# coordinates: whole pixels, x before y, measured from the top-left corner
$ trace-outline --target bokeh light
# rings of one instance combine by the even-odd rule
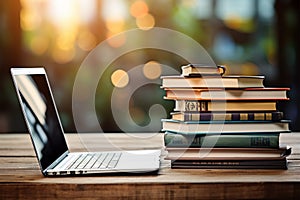
[[[84,60],[88,53],[104,41],[114,53],[130,45],[138,45],[147,39],[138,37],[132,41],[122,32],[134,29],[145,33],[156,26],[178,31],[190,36],[206,48],[213,59],[218,60],[218,64],[227,64],[227,75],[264,75],[269,78],[269,84],[282,76],[279,72],[284,71],[281,66],[291,69],[296,56],[291,37],[284,36],[284,40],[289,42],[281,48],[276,38],[280,31],[276,26],[283,27],[282,31],[293,25],[296,15],[289,11],[283,6],[276,8],[275,4],[281,1],[271,0],[260,1],[246,0],[241,1],[231,0],[183,0],[175,1],[169,0],[163,1],[133,0],[19,0],[20,4],[10,3],[3,3],[0,16],[0,24],[4,30],[0,39],[4,54],[1,60],[3,66],[8,66],[11,61],[25,65],[37,65],[42,62],[55,76],[56,85],[61,91],[66,90],[70,93],[73,82],[71,76],[76,74],[77,66]],[[105,73],[102,81],[108,81],[111,85],[101,91],[101,98],[97,101],[99,116],[103,112],[107,112],[104,107],[110,102],[109,95],[113,87],[125,89],[133,85],[133,76],[128,74],[133,66],[141,66],[139,76],[145,81],[159,81],[159,77],[166,72],[163,63],[178,69],[182,64],[186,64],[184,60],[166,52],[157,52],[150,49],[132,51],[113,61],[111,65],[120,66],[119,70],[115,68],[109,70],[110,73]],[[132,105],[131,113],[135,120],[144,125],[149,117],[144,108],[156,101],[159,105],[161,100],[159,91],[156,100],[152,92],[152,86],[143,90],[147,95],[137,92],[135,97],[140,104]],[[63,103],[63,115],[69,118],[63,122],[69,131],[72,121],[68,106],[68,95],[58,95],[58,100]],[[173,42],[181,45],[183,51],[190,51],[185,43],[168,38]],[[284,65],[278,63],[278,58],[289,55]],[[106,52],[97,58],[104,61],[111,52]],[[286,25],[280,25],[275,17],[281,17]],[[4,102],[10,102],[7,98],[10,94],[4,93],[2,97]],[[114,130],[116,126],[112,124],[105,130]],[[278,57],[280,51],[287,51],[288,53]],[[105,114],[103,118],[108,121],[110,116]],[[155,41],[164,44],[165,39]],[[170,106],[170,102],[166,102],[163,106]],[[90,78],[91,74],[87,74],[86,79]],[[142,99],[148,100],[141,103]],[[2,105],[6,109],[6,103]],[[66,80],[61,77],[68,77]]]
[[[255,28],[254,24],[252,20],[246,20],[241,18],[237,16],[233,16],[229,17],[225,20],[224,21],[225,25],[230,28],[241,32],[252,32]]]
[[[162,72],[160,63],[159,63],[155,61],[150,61],[146,63],[143,68],[143,72],[145,77],[149,79],[156,79],[160,77]]]
[[[56,41],[56,45],[59,49],[67,51],[73,48],[75,43],[75,39],[76,35],[75,36],[74,32],[65,32],[61,34],[57,37]]]
[[[87,30],[80,32],[77,40],[77,43],[79,47],[80,48],[85,51],[89,51],[93,49],[97,44],[97,39],[95,35],[88,30]]]
[[[49,4],[47,8],[48,8],[47,12],[49,19],[53,24],[53,25],[62,30],[65,30],[79,23],[80,22],[78,13],[80,9],[77,1],[76,0],[75,4],[73,0],[63,0],[65,1],[57,0],[52,0],[47,3]]]
[[[124,30],[124,26],[125,24],[124,20],[109,20],[107,21],[106,22],[106,26],[109,31],[113,33],[118,33],[123,31]]]
[[[42,35],[38,36],[34,38],[33,37],[30,43],[30,48],[33,53],[37,55],[41,55],[44,54],[47,50],[49,46],[49,42],[45,36]]]
[[[101,18],[103,18],[105,22],[106,21],[117,21],[125,19],[128,15],[126,3],[126,1],[122,0],[102,0]]]
[[[143,15],[139,17],[136,19],[136,23],[137,27],[143,30],[148,30],[154,27],[155,23],[155,19],[152,15],[148,13],[148,14]]]
[[[139,1],[136,1],[131,5],[130,9],[130,13],[132,16],[137,18],[147,14],[149,10],[148,5],[143,1],[141,0],[137,0]]]
[[[64,64],[69,62],[74,58],[75,54],[75,50],[74,48],[72,49],[67,50],[59,49],[54,49],[52,53],[52,57],[54,60],[56,62],[60,64]]]
[[[111,77],[111,81],[114,86],[120,88],[122,88],[128,85],[129,81],[129,77],[126,71],[122,70],[123,69],[119,69],[115,71],[114,71]]]
[[[114,33],[110,32],[109,33],[108,31],[107,36],[108,39],[106,40],[108,44],[112,47],[116,48],[120,47],[125,44],[126,40],[126,35],[123,33],[119,33],[116,37]]]
[[[32,31],[36,29],[37,29],[41,22],[41,18],[39,17],[39,13],[32,9],[26,7],[21,10],[20,17],[20,22],[21,28],[25,31]]]

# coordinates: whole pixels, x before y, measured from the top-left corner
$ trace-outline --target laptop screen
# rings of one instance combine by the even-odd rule
[[[47,78],[45,73],[35,74],[32,70],[29,74],[23,73],[14,73],[12,69],[12,71],[16,87],[27,125],[28,126],[38,159],[40,163],[42,170],[44,170],[58,158],[64,153],[68,150],[68,148],[64,136],[63,131],[54,102]]]

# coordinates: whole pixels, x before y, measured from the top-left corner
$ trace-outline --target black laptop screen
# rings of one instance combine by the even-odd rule
[[[20,98],[27,125],[30,130],[29,131],[41,166],[43,170],[44,170],[58,158],[64,153],[68,150],[68,148],[64,136],[62,128],[50,89],[47,79],[45,74],[35,74],[25,75],[16,75],[14,76],[17,88]]]

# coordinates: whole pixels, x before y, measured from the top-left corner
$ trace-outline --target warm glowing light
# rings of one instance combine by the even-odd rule
[[[85,23],[89,22],[94,19],[95,16],[97,11],[97,4],[96,0],[62,0],[64,1],[58,0],[48,0],[47,3],[47,9],[45,13],[52,24],[61,29],[66,29],[66,27],[77,25],[77,26],[81,23],[85,24]]]
[[[102,7],[101,12],[102,16],[105,21],[111,20],[112,21],[118,21],[124,19],[128,15],[126,1],[122,0],[102,0]]]
[[[155,21],[154,17],[150,14],[145,14],[147,15],[144,15],[140,17],[139,16],[136,20],[136,23],[138,27],[139,28],[143,30],[148,30],[154,27],[155,23]]]
[[[161,75],[161,67],[160,63],[159,63],[155,61],[150,61],[146,63],[143,68],[143,72],[146,78],[147,77],[149,79],[156,79],[160,77]]]
[[[123,31],[125,23],[124,20],[113,21],[109,20],[107,21],[106,22],[106,26],[109,31],[113,33],[118,33]]]
[[[139,1],[136,1],[131,5],[130,10],[131,15],[137,18],[138,17],[140,17],[147,14],[149,11],[148,5],[143,1],[141,0],[137,0]]]
[[[41,22],[41,18],[39,16],[37,12],[36,12],[32,9],[27,9],[23,8],[20,13],[20,20],[21,28],[26,31],[31,31],[35,29],[39,26]]]
[[[113,33],[109,32],[108,31],[107,36],[108,39],[106,40],[110,46],[116,48],[120,47],[125,44],[126,40],[126,35],[123,33],[119,33],[121,34],[116,35]]]
[[[128,85],[129,81],[129,77],[127,73],[123,70],[119,69],[114,72],[113,73],[111,77],[112,84],[116,87],[121,88],[122,88]]]
[[[77,4],[72,1],[74,0],[62,0],[64,1],[58,0],[50,0],[48,4],[48,12],[49,18],[52,22],[52,23],[58,27],[63,29],[64,27],[72,25],[79,21],[79,17],[78,13],[79,9]]]
[[[251,20],[246,20],[236,16],[230,16],[232,17],[228,17],[224,22],[229,28],[244,32],[252,32],[254,29],[254,25]]]
[[[54,49],[52,53],[52,57],[55,61],[56,62],[60,64],[64,64],[69,62],[74,58],[75,54],[75,49],[73,48],[74,49],[66,50],[58,49]]]
[[[41,55],[45,53],[47,50],[49,46],[49,42],[46,37],[42,36],[37,36],[33,38],[30,43],[30,48],[33,53],[37,55]]]
[[[85,24],[96,18],[95,15],[98,10],[98,4],[97,0],[62,0],[20,0],[21,7],[20,18],[20,22],[21,28],[25,31],[30,31],[24,40],[29,49],[36,55],[41,55],[48,52],[55,62],[63,64],[63,63],[67,63],[73,60],[76,52],[76,47],[79,47],[81,50],[88,51],[94,48],[97,44],[97,37],[86,28]]]
[[[89,51],[93,49],[96,45],[97,44],[97,40],[96,36],[92,33],[90,31],[86,30],[86,31],[81,32],[78,37],[77,42],[77,43],[79,47],[80,48],[85,51]]]
[[[57,37],[56,42],[57,47],[61,49],[62,50],[67,50],[65,51],[72,49],[74,47],[75,37],[76,39],[77,30],[73,30],[71,28],[69,32],[63,32]]]

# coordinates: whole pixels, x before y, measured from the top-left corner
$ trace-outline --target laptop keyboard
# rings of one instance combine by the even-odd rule
[[[73,162],[69,164],[66,168],[67,169],[110,169],[115,168],[120,158],[122,153],[116,152],[118,153],[112,152],[114,153],[110,152],[106,153],[105,152],[101,153],[97,153],[81,154],[77,156],[76,157],[73,161]]]

